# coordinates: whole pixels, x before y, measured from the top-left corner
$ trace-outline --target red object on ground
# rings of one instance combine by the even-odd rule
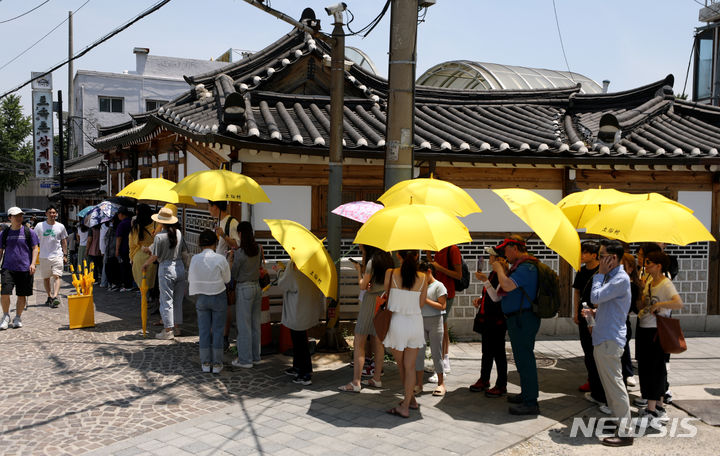
[[[278,343],[278,353],[284,353],[292,348],[292,341],[289,328],[283,325],[280,325],[280,331]]]
[[[579,391],[584,392],[590,392],[591,389],[590,388],[589,381],[579,387]]]

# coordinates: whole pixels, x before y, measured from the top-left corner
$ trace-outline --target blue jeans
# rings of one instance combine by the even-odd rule
[[[539,393],[537,367],[534,352],[535,338],[540,326],[540,320],[532,311],[525,311],[507,318],[507,327],[516,366],[521,382],[521,391],[523,402],[527,405],[537,405]]]
[[[261,325],[261,306],[262,292],[257,281],[238,283],[236,287],[236,316],[238,361],[242,364],[250,364],[260,361],[261,345],[260,327]]]
[[[186,274],[184,266],[181,260],[167,260],[159,263],[158,274],[158,283],[160,294],[159,298],[160,304],[160,312],[163,323],[166,329],[172,328],[177,325],[182,324],[182,307],[186,284]]]
[[[201,364],[222,364],[223,360],[223,335],[227,310],[227,303],[226,292],[224,291],[215,295],[209,295],[201,294],[197,295],[196,310],[197,311],[199,335],[199,351]]]

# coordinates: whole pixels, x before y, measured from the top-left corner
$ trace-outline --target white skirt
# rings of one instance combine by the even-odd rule
[[[383,342],[384,347],[402,351],[406,348],[422,348],[425,343],[423,331],[423,319],[421,313],[413,314],[409,315],[393,312],[388,332]]]

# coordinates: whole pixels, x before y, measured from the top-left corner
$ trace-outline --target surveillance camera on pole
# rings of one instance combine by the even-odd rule
[[[347,8],[346,3],[340,1],[340,3],[330,6],[324,8],[327,14],[334,17],[335,22],[342,22],[342,14]]]

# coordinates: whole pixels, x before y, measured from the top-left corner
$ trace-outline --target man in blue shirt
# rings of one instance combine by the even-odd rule
[[[493,269],[497,274],[502,296],[501,307],[507,318],[507,326],[514,358],[521,382],[521,394],[508,397],[508,402],[514,404],[509,407],[509,413],[515,415],[539,415],[538,397],[539,392],[536,360],[534,354],[535,338],[540,326],[540,319],[532,312],[532,299],[537,295],[538,279],[537,267],[530,260],[536,260],[527,253],[525,242],[520,236],[515,235],[505,240],[495,250],[502,249],[507,260],[511,267],[507,275],[501,261],[493,262]]]
[[[595,323],[592,333],[593,352],[597,368],[606,396],[608,404],[615,417],[619,419],[618,432],[614,436],[603,439],[602,444],[609,446],[628,446],[633,444],[633,437],[629,435],[630,430],[630,408],[629,399],[622,375],[621,359],[626,341],[626,317],[629,311],[631,302],[631,293],[630,280],[621,263],[624,252],[622,244],[616,240],[602,240],[599,252],[600,262],[598,272],[593,278],[590,298],[596,309],[586,309],[583,314],[595,313]]]

